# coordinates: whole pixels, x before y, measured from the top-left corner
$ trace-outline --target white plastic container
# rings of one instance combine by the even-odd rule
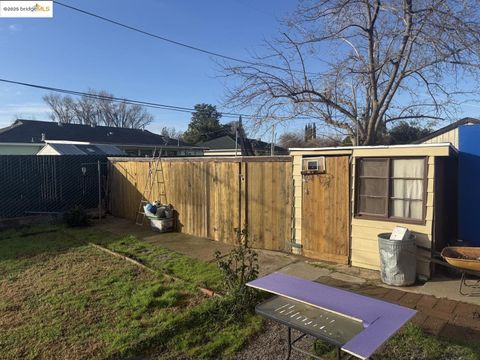
[[[168,219],[150,219],[151,228],[155,231],[160,232],[169,232],[174,230],[174,221],[173,217]]]

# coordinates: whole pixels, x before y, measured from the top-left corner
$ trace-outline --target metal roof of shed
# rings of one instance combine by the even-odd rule
[[[94,155],[115,156],[119,156],[126,154],[121,150],[115,146],[107,144],[87,144],[70,144],[54,143],[50,143],[46,145],[52,148],[60,155]]]

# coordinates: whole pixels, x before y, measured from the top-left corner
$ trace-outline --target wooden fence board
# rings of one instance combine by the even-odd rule
[[[238,159],[226,158],[172,159],[164,158],[162,162],[167,201],[173,205],[178,213],[179,231],[193,235],[233,244],[236,240],[235,228],[247,226],[255,247],[274,250],[285,250],[287,242],[291,240],[292,176],[292,164],[290,158]],[[144,196],[145,186],[148,179],[148,171],[154,164],[144,159],[110,159],[110,181],[111,211],[113,215],[134,220],[140,201]],[[159,199],[161,184],[155,184],[150,201]]]

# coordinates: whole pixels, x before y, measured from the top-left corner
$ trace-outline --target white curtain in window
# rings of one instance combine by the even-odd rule
[[[392,159],[392,172],[391,215],[395,217],[418,219],[422,219],[423,215],[423,201],[424,181],[419,179],[424,179],[424,172],[425,166],[424,159]]]

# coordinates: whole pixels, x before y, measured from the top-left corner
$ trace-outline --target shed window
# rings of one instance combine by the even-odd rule
[[[423,220],[425,203],[426,163],[424,158],[363,158],[358,160],[357,177],[357,199],[356,216],[388,218],[403,220]]]

